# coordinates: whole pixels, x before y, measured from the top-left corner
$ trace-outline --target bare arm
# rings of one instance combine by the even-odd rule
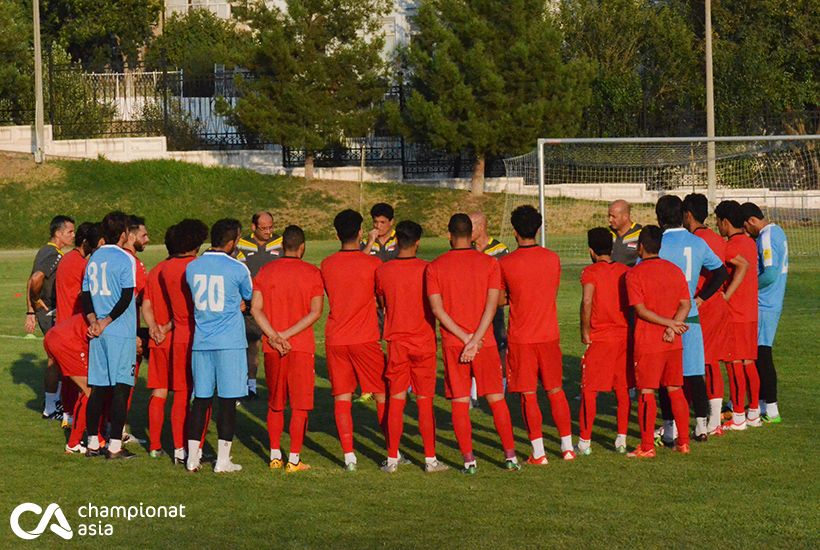
[[[155,318],[151,301],[147,297],[143,299],[141,307],[142,316],[148,326],[149,331],[149,335],[157,344],[161,344],[165,340],[166,334],[170,328],[171,324],[170,322],[165,325],[158,325]]]
[[[455,322],[444,309],[443,302],[440,294],[434,294],[429,296],[429,300],[432,312],[441,325],[446,329],[455,335],[463,342],[466,344],[470,339],[470,335]]]
[[[484,310],[478,327],[466,344],[460,358],[464,362],[472,361],[480,348],[484,336],[491,325],[496,312],[499,299],[500,290],[490,288],[487,292],[487,297]]]
[[[645,321],[672,329],[677,334],[683,334],[688,328],[684,322],[691,308],[690,299],[680,301],[678,308],[673,318],[666,318],[661,316],[650,310],[643,303],[634,305],[635,311],[639,318]]]
[[[739,255],[727,261],[736,268],[732,278],[732,281],[724,292],[724,296],[726,300],[729,300],[743,282],[749,267],[748,260]]]
[[[309,312],[292,326],[279,334],[284,338],[288,339],[311,327],[320,317],[323,309],[324,300],[324,296],[314,296],[311,299]]]
[[[28,314],[28,312],[34,312],[42,307],[44,307],[40,297],[45,277],[44,273],[40,271],[33,272],[27,281],[26,296],[26,314],[25,328],[26,332],[33,334],[36,327],[36,317],[32,314]]]
[[[264,305],[264,300],[261,292],[254,290],[251,303],[251,312],[252,316],[263,333],[268,339],[269,343],[279,351],[283,355],[289,351],[289,343],[288,346],[284,337],[273,328],[263,311]]]
[[[589,345],[591,342],[591,316],[592,306],[595,288],[593,284],[583,284],[582,289],[583,293],[580,308],[580,327],[582,343]]]

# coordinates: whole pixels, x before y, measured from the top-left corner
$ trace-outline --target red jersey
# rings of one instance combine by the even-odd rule
[[[710,248],[720,260],[725,262],[726,241],[720,236],[710,229],[706,227],[700,227],[694,231],[694,234],[704,240]],[[701,271],[698,281],[695,295],[699,294],[704,285],[711,273],[705,266]],[[716,299],[723,299],[718,291],[710,297],[709,301]]]
[[[89,341],[87,336],[88,324],[87,320],[84,314],[80,313],[71,316],[64,320],[59,322],[46,333],[44,340],[48,340],[48,346],[52,349],[64,351],[73,355],[85,354],[87,358],[89,351]]]
[[[164,266],[159,275],[160,286],[170,310],[173,323],[172,339],[174,344],[187,344],[191,342],[194,326],[193,310],[194,308],[191,293],[185,277],[185,270],[188,264],[196,258],[195,256],[185,256],[183,257],[172,257],[164,262]]]
[[[134,296],[138,304],[142,299],[147,281],[148,275],[144,263],[139,259],[135,253],[128,249],[123,249],[127,252],[135,259],[136,273],[136,284],[134,292]]]
[[[369,256],[358,250],[341,250],[324,259],[321,264],[321,273],[330,308],[325,330],[326,336],[326,345],[349,345],[372,342],[376,342],[380,339],[375,294],[375,272],[382,263],[378,256]]]
[[[430,263],[426,271],[426,292],[429,297],[436,294],[441,296],[444,309],[455,322],[468,333],[474,333],[477,329],[485,308],[488,290],[493,289],[502,290],[501,273],[498,260],[489,255],[470,249],[453,249],[443,254]],[[447,330],[444,326],[440,326],[442,346],[463,346],[463,342],[454,334]],[[497,346],[491,327],[484,335],[484,346]]]
[[[727,241],[725,256],[727,269],[729,276],[725,284],[724,291],[734,278],[736,268],[728,261],[738,256],[743,257],[749,264],[745,277],[738,288],[728,301],[733,322],[758,322],[758,299],[757,246],[754,240],[742,232],[731,236]]]
[[[82,280],[87,261],[77,249],[73,249],[62,257],[62,260],[58,263],[56,273],[56,322],[58,323],[78,313],[82,313],[82,305],[80,299]]]
[[[160,275],[164,267],[168,264],[169,260],[167,259],[157,264],[148,274],[143,297],[151,302],[152,309],[156,323],[161,326],[167,324],[171,319],[170,308],[160,283]],[[169,333],[161,344],[156,344],[153,338],[149,339],[149,348],[170,348],[173,334]]]
[[[396,258],[381,265],[376,272],[376,293],[383,298],[385,305],[384,339],[388,341],[400,341],[408,343],[418,350],[432,352],[436,351],[435,320],[425,294],[425,272],[429,263],[417,258]]]
[[[594,290],[590,322],[591,326],[590,338],[594,342],[619,340],[626,341],[628,334],[628,323],[627,319],[629,304],[626,288],[626,275],[629,271],[628,267],[618,262],[611,261],[607,262],[599,261],[587,267],[581,272],[581,285],[594,285]]]
[[[643,260],[626,274],[626,281],[629,305],[644,304],[646,308],[665,318],[673,318],[682,300],[690,301],[689,290],[683,272],[673,263],[658,257]],[[636,316],[635,335],[635,353],[640,354],[682,349],[682,342],[680,336],[676,335],[672,343],[664,342],[663,337],[666,327],[645,321]]]
[[[310,312],[311,301],[315,296],[323,297],[324,291],[320,269],[296,257],[281,256],[278,260],[270,262],[263,266],[253,280],[253,289],[263,295],[263,311],[275,331],[281,332],[291,327]],[[314,328],[310,327],[291,337],[289,342],[293,351],[313,354],[315,350]],[[268,339],[262,337],[263,347],[266,353],[275,352],[274,348],[269,344]]]
[[[529,344],[550,342],[560,339],[556,302],[561,272],[560,259],[556,253],[540,246],[519,246],[515,251],[499,259],[503,289],[507,294],[510,310],[508,342],[518,344]]]

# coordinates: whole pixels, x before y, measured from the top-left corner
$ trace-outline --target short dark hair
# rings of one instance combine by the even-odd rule
[[[98,234],[96,230],[97,223],[92,222],[83,222],[75,228],[75,236],[74,243],[75,247],[81,247],[83,243],[89,241],[89,234],[93,232],[93,233]],[[92,243],[96,245],[96,242]]]
[[[129,216],[121,211],[114,211],[107,214],[103,219],[101,223],[101,227],[102,235],[106,244],[117,244],[121,235],[128,230],[129,222]]]
[[[145,226],[145,218],[141,216],[134,214],[129,215],[128,228],[129,231],[134,231],[138,230],[140,226]]]
[[[464,213],[456,213],[451,216],[448,225],[448,230],[453,237],[470,237],[472,234],[472,223],[468,215]]]
[[[698,193],[687,194],[683,201],[683,210],[690,213],[698,222],[703,223],[708,216],[708,199],[705,195]]]
[[[406,249],[412,246],[419,241],[423,233],[422,227],[416,222],[408,220],[403,220],[397,224],[395,230],[399,248],[402,249]]]
[[[742,229],[746,218],[743,215],[743,211],[739,202],[732,200],[723,200],[715,207],[715,214],[717,218],[729,221],[732,226],[737,229]]]
[[[638,242],[643,246],[645,251],[651,254],[658,254],[660,251],[663,232],[660,227],[653,225],[647,225],[642,228],[641,231]]]
[[[264,215],[270,216],[273,220],[273,216],[271,212],[267,211],[260,211],[253,214],[251,219],[251,223],[254,225],[258,225],[259,219],[261,217]]]
[[[683,222],[683,202],[677,195],[663,195],[658,201],[655,208],[655,212],[660,225],[666,227],[680,227]]]
[[[164,244],[169,255],[172,256],[183,252],[179,247],[179,239],[177,239],[176,225],[170,225],[166,230],[164,237]]]
[[[54,237],[57,231],[61,230],[66,223],[75,223],[71,217],[64,215],[57,215],[51,219],[49,230],[50,230],[50,237]]]
[[[298,225],[289,225],[284,229],[282,238],[283,240],[283,249],[286,251],[295,252],[306,240],[304,231]]]
[[[756,204],[752,202],[746,202],[741,205],[743,216],[745,221],[751,218],[751,217],[755,217],[762,220],[765,216],[760,207]]]
[[[176,242],[176,247],[177,251],[173,254],[179,254],[199,249],[208,236],[208,227],[205,223],[198,219],[184,219],[176,224],[173,238]]]
[[[528,239],[536,238],[535,237],[542,225],[542,216],[532,205],[523,205],[514,209],[511,215],[511,223],[516,232],[523,238]]]
[[[597,255],[611,255],[613,246],[613,236],[611,232],[608,228],[601,227],[597,227],[589,230],[587,234],[588,239],[587,239],[589,248]]]
[[[211,245],[215,248],[220,248],[232,241],[236,240],[239,236],[241,232],[241,224],[238,219],[228,218],[223,218],[214,223],[211,229]]]
[[[356,239],[361,228],[363,218],[360,213],[350,209],[347,209],[340,212],[335,216],[333,224],[339,239],[342,243],[348,243]]]
[[[392,206],[386,203],[377,203],[372,206],[370,210],[370,214],[371,218],[375,218],[380,216],[392,220],[394,217],[394,210]]]

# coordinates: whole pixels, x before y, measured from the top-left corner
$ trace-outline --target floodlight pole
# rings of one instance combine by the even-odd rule
[[[707,137],[709,140],[707,143],[707,197],[709,202],[714,206],[716,198],[716,169],[715,160],[716,156],[714,139],[715,135],[714,90],[713,76],[712,45],[711,0],[705,0],[705,47],[706,93],[706,113]]]
[[[545,183],[544,166],[544,148],[545,142],[541,139],[537,139],[537,167],[538,181],[539,203],[539,207],[542,218],[542,222],[540,232],[540,236],[541,246],[546,246],[546,223],[545,200],[545,191],[544,187]]]
[[[40,23],[39,0],[32,1],[33,9],[33,31],[34,53],[35,121],[35,138],[34,159],[36,163],[40,164],[44,162],[44,115],[41,42],[40,31]]]

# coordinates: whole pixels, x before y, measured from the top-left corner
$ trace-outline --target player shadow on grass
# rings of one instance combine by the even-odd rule
[[[41,356],[29,352],[21,354],[11,365],[11,370],[13,381],[15,385],[25,384],[31,389],[34,394],[34,398],[27,401],[25,405],[27,409],[40,413],[43,407],[43,377],[47,364],[44,354]]]

